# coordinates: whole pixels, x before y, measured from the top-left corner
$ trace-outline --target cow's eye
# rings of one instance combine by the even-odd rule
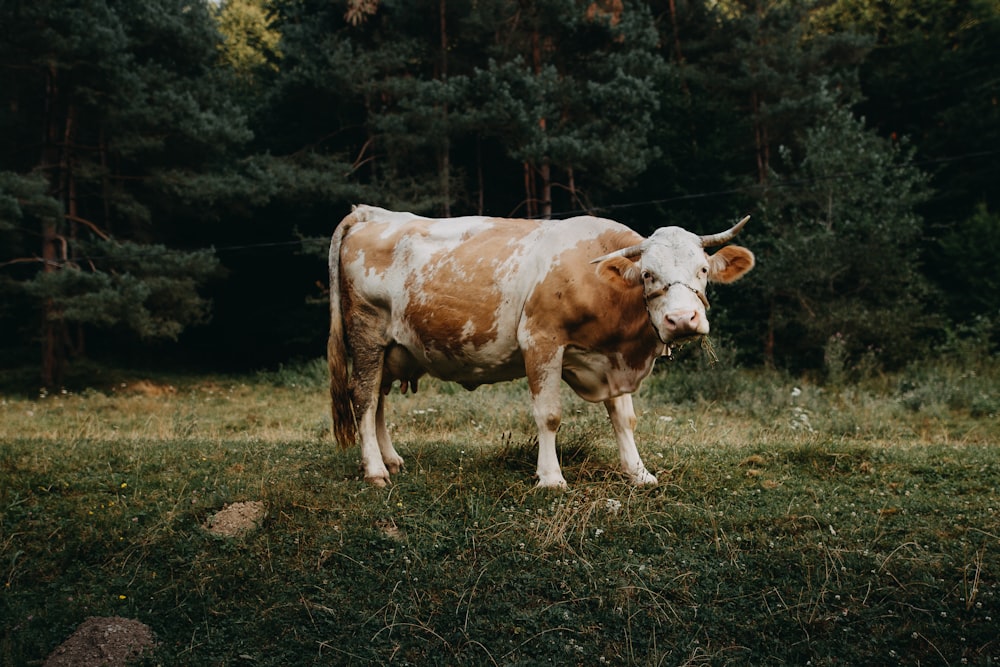
[[[706,276],[708,275],[709,271],[709,270],[707,266],[703,266],[700,270],[701,275]]]
[[[651,273],[647,270],[643,270],[641,275],[643,280],[646,281],[650,280],[652,276],[651,277]]]

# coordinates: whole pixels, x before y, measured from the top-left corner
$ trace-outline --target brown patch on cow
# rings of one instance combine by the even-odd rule
[[[423,266],[425,282],[420,294],[412,296],[402,317],[421,333],[421,340],[427,347],[456,357],[466,344],[478,349],[496,339],[498,331],[497,308],[503,295],[496,284],[496,276],[501,260],[499,256],[488,256],[471,265],[448,253],[432,271]]]
[[[614,231],[602,235],[595,239],[585,239],[560,255],[555,265],[531,293],[525,307],[525,314],[530,322],[532,330],[560,336],[558,344],[573,345],[586,350],[622,355],[629,367],[635,370],[644,369],[660,343],[650,322],[641,285],[625,279],[622,274],[625,267],[617,260],[609,260],[593,266],[590,260],[618,249],[631,246],[642,240],[637,234]]]
[[[618,250],[635,246],[639,244],[644,240],[642,236],[635,232],[630,230],[612,229],[599,235],[599,236],[592,240],[593,246],[592,251],[596,251],[596,254],[587,260],[590,261],[596,258]]]
[[[411,295],[404,312],[393,315],[404,320],[420,334],[421,341],[427,348],[452,356],[459,356],[465,346],[479,348],[497,339],[496,311],[503,297],[496,283],[517,266],[508,262],[513,252],[512,246],[543,223],[520,219],[481,219],[467,230],[453,230],[445,245],[418,266],[413,266],[409,255],[425,243],[429,247],[437,244],[434,228],[441,220],[416,217],[401,222],[397,217],[382,223],[376,215],[351,229],[345,239],[341,256],[342,263],[349,264],[362,261],[365,272],[384,274],[391,271],[408,271],[406,286],[420,285]],[[343,311],[348,314],[360,306],[360,295],[351,294],[351,286],[344,283],[342,291],[348,303]],[[373,303],[378,308],[390,308],[391,304]],[[493,223],[493,228],[483,229],[483,224]]]
[[[415,269],[414,280],[418,271],[422,286],[419,294],[410,299],[403,317],[420,334],[424,346],[457,358],[467,345],[477,350],[495,341],[499,335],[497,315],[504,295],[499,284],[519,268],[519,263],[510,261],[518,243],[543,222],[516,219],[500,221],[492,228],[463,235],[462,241],[457,247],[443,249],[435,254],[427,264]]]
[[[363,257],[366,270],[383,273],[391,269],[398,249],[405,249],[408,240],[414,237],[431,237],[431,227],[436,221],[432,219],[415,217],[403,224],[393,220],[383,222],[376,219],[368,220],[354,226],[347,232],[342,247],[341,264],[350,264]]]

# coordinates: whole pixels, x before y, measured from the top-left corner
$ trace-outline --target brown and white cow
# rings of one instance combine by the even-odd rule
[[[345,217],[333,235],[329,254],[331,327],[328,347],[334,435],[345,448],[360,438],[365,480],[383,487],[404,463],[390,441],[384,414],[385,395],[397,379],[404,391],[426,373],[470,388],[527,376],[538,433],[537,479],[540,487],[565,487],[554,441],[561,420],[560,381],[566,381],[585,401],[604,402],[617,440],[622,470],[638,485],[657,483],[638,455],[633,433],[636,419],[631,396],[656,361],[677,342],[709,333],[705,290],[708,282],[730,283],[751,270],[755,256],[746,248],[730,245],[709,256],[703,248],[728,243],[749,218],[720,234],[701,237],[677,227],[659,228],[647,240],[620,223],[589,216],[547,221],[477,217],[434,219],[362,205]],[[354,360],[349,382],[348,352]]]

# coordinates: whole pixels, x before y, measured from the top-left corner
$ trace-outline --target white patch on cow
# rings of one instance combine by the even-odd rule
[[[657,478],[647,471],[639,455],[634,438],[634,426],[636,418],[632,401],[631,394],[624,394],[605,401],[605,406],[614,430],[618,446],[622,471],[630,477],[634,484],[640,486],[657,484]]]
[[[466,340],[473,336],[476,332],[475,324],[471,319],[466,322],[463,328],[462,335],[462,339]]]

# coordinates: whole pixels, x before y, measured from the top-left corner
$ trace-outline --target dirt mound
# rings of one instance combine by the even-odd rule
[[[44,667],[89,667],[93,666],[124,667],[131,661],[141,656],[144,651],[154,646],[155,640],[152,629],[137,620],[118,617],[88,617],[70,637],[53,651],[44,662]]]
[[[207,530],[215,534],[227,537],[236,537],[247,533],[259,527],[265,516],[265,510],[264,503],[259,501],[251,501],[247,502],[239,502],[225,505],[223,509],[208,518],[203,527]]]

